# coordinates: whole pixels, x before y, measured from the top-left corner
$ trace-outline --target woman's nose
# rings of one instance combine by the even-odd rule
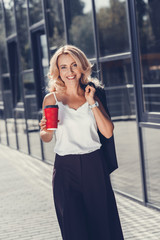
[[[72,65],[69,69],[72,74],[74,71],[72,67]]]

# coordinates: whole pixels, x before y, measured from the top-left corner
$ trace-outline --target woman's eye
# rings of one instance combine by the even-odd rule
[[[65,69],[67,67],[63,66],[62,65],[61,69]]]
[[[76,62],[74,65],[73,63],[73,67],[77,67],[77,66]]]

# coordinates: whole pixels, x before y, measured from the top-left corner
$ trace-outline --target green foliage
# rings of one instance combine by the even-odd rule
[[[96,15],[97,19],[98,30],[100,42],[100,48],[102,55],[106,55],[111,53],[115,53],[127,51],[129,47],[128,44],[129,40],[128,39],[128,31],[127,26],[126,15],[125,2],[113,1],[112,1],[110,6],[108,7],[104,7],[100,8]]]
[[[46,2],[46,6],[47,24],[49,36],[49,46],[52,47],[56,47],[56,48],[64,44],[65,43],[64,30],[64,25],[62,9],[62,1],[52,0],[53,1],[47,0]]]
[[[80,15],[73,18],[71,26],[69,31],[70,35],[70,43],[74,44],[75,45],[84,51],[88,57],[92,57],[92,55],[94,52],[93,32],[92,22],[92,18],[91,13],[89,13],[83,16]]]

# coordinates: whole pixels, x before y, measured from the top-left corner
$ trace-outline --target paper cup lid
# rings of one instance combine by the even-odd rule
[[[58,108],[58,105],[48,105],[44,107],[44,109],[49,108]]]

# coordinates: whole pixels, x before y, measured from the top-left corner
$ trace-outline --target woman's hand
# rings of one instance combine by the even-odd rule
[[[47,130],[46,125],[46,121],[47,121],[44,115],[39,124],[39,125],[41,129],[41,131],[44,131],[49,133],[53,133],[53,130]]]
[[[96,89],[92,86],[88,85],[85,89],[85,97],[87,101],[90,105],[92,105],[96,102],[95,101],[94,97]]]

